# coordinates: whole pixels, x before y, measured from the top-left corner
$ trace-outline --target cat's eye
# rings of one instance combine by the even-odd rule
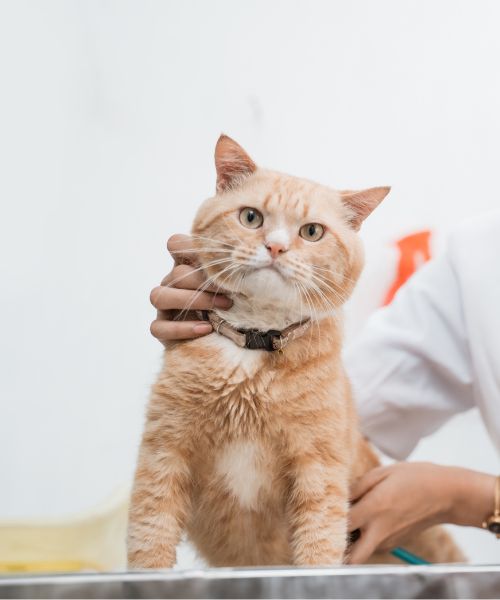
[[[258,228],[262,225],[264,220],[263,216],[257,209],[246,207],[241,210],[239,217],[241,224],[248,228],[254,229]]]
[[[324,233],[324,228],[321,224],[315,223],[311,223],[304,225],[300,228],[299,233],[302,238],[308,241],[314,242],[319,240],[323,237]]]

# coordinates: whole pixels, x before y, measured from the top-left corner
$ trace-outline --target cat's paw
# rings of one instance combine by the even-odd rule
[[[150,552],[152,553],[140,552],[129,552],[128,555],[127,568],[130,570],[157,569],[169,569],[174,567],[176,561],[176,557],[175,553],[158,553]]]
[[[320,548],[303,548],[301,551],[296,553],[294,559],[294,565],[302,567],[336,566],[343,564],[344,560],[344,549],[330,548],[331,549]]]

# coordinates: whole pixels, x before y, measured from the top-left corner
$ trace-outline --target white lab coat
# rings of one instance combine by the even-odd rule
[[[454,415],[477,405],[494,445],[500,452],[500,211],[479,217],[458,228],[450,235],[445,253],[422,267],[398,292],[392,304],[378,311],[370,318],[365,329],[346,350],[345,359],[347,370],[352,382],[363,433],[386,454],[398,459],[406,458],[421,438],[435,431]]]

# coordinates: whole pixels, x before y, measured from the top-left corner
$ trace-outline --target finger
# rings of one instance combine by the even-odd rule
[[[180,289],[164,286],[158,286],[151,291],[150,298],[151,303],[159,310],[169,310],[173,309],[182,310],[210,310],[216,307],[225,309],[229,308],[232,304],[231,300],[224,296],[203,292]]]
[[[161,285],[165,285],[182,289],[186,289],[199,290],[206,282],[203,272],[188,265],[178,265],[162,280]],[[204,291],[211,291],[215,292],[217,290],[217,286],[211,286],[204,287]]]
[[[209,322],[201,321],[172,321],[156,320],[152,322],[150,329],[151,334],[161,342],[165,342],[175,340],[190,339],[204,336],[212,332],[213,329]]]
[[[347,564],[362,564],[366,562],[378,547],[377,536],[373,528],[362,531],[361,536],[350,548],[347,557]]]
[[[351,502],[354,502],[363,496],[387,476],[387,467],[378,467],[373,469],[356,480],[351,487]]]
[[[176,234],[167,239],[167,248],[177,265],[182,264],[191,264],[189,265],[197,264],[197,259],[196,254],[194,251],[194,244],[193,239],[189,236],[181,234]]]
[[[369,494],[359,501],[351,506],[348,517],[349,521],[349,531],[353,532],[358,529],[361,529],[371,523],[377,517],[378,511],[378,503],[374,502]]]

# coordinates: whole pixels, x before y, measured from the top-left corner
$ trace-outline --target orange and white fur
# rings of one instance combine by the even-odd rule
[[[217,194],[202,204],[192,226],[193,248],[209,283],[222,289],[234,300],[232,308],[216,312],[234,327],[281,330],[308,317],[312,323],[306,334],[288,344],[283,353],[245,349],[215,332],[201,339],[171,343],[165,354],[164,367],[152,391],[135,479],[129,519],[128,555],[131,568],[163,568],[175,565],[177,545],[184,531],[211,566],[299,565],[335,565],[343,562],[347,548],[347,520],[350,483],[379,462],[359,431],[348,380],[341,361],[342,327],[342,304],[348,298],[362,269],[363,253],[357,232],[362,222],[389,192],[387,186],[356,192],[339,192],[313,182],[258,168],[241,147],[227,136],[221,136],[216,146]],[[463,558],[443,530],[430,530],[407,546],[432,560],[451,561]],[[374,556],[373,561],[386,560],[387,556]]]

